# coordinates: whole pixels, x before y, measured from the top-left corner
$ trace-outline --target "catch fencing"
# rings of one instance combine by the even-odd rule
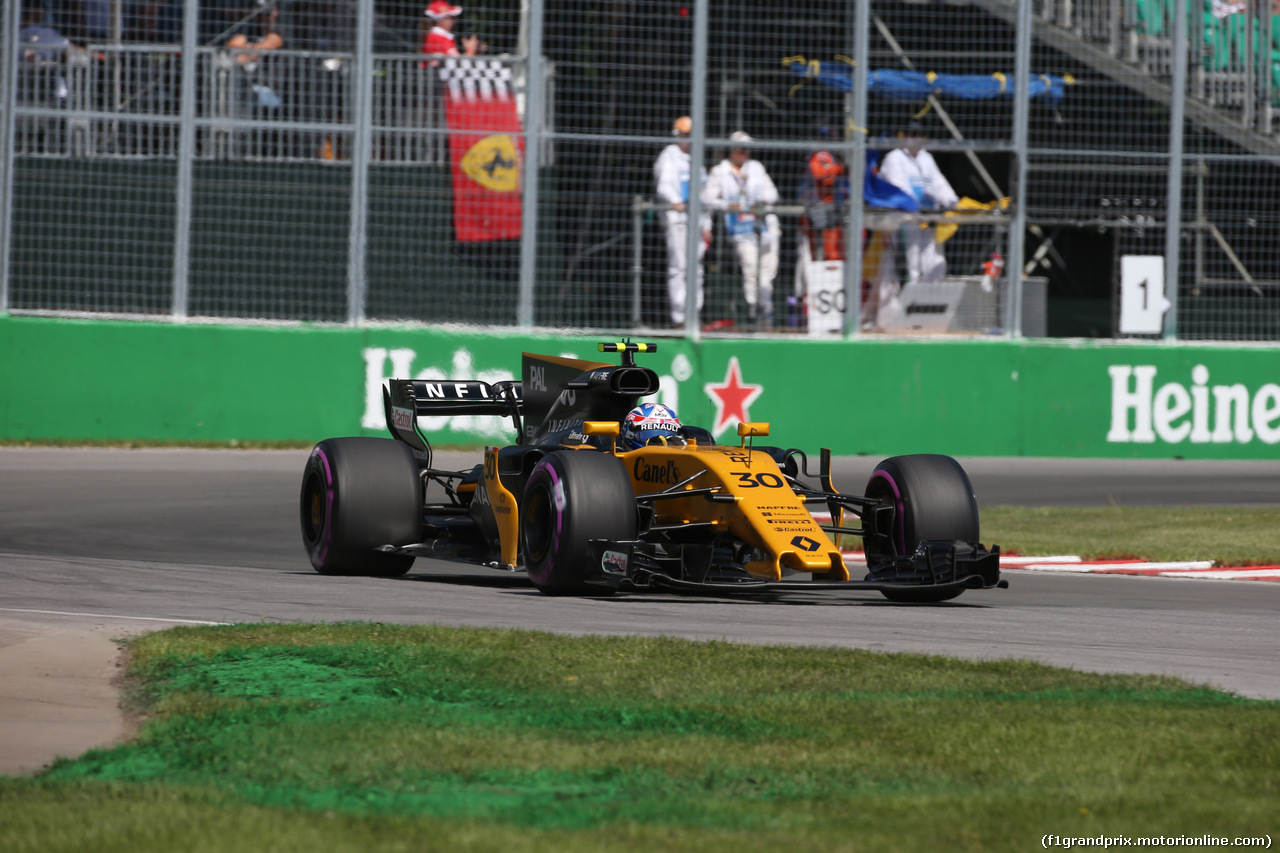
[[[816,0],[802,7],[768,0],[597,3],[489,1],[445,22],[393,3],[169,3],[177,17],[92,22],[73,13],[80,5],[48,0],[28,19],[21,3],[6,4],[0,58],[0,312],[66,316],[325,323],[415,322],[596,330],[613,334],[968,334],[1260,341],[1280,340],[1280,19],[1261,0],[920,0]],[[667,231],[673,205],[655,192],[655,162],[664,149],[685,144],[692,164],[725,174],[737,148],[766,169],[777,197],[688,194],[678,219],[711,223],[702,265],[699,230]],[[918,135],[961,202],[955,209],[911,209],[881,181],[890,154]],[[431,24],[451,29],[464,57],[423,53]],[[825,149],[844,170],[830,189],[813,175],[810,156]],[[945,256],[946,277],[914,279],[913,251]],[[679,117],[692,118],[688,136],[672,136]],[[256,43],[275,30],[280,46]]]

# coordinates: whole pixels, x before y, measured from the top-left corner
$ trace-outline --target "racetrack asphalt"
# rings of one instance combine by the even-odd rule
[[[1091,671],[1165,673],[1259,698],[1280,698],[1280,633],[1274,629],[1280,584],[1010,573],[1011,589],[970,593],[939,606],[899,606],[869,594],[808,594],[746,599],[635,595],[596,600],[541,597],[522,576],[424,559],[402,580],[323,578],[311,571],[299,543],[297,497],[305,451],[0,448],[0,774],[33,772],[58,755],[72,755],[125,736],[129,729],[119,710],[117,639],[182,623],[356,620],[527,628],[575,633],[656,634],[747,642],[842,646],[990,659],[1015,657]],[[964,459],[981,505],[1280,505],[1280,462],[1208,462],[1137,460]],[[859,492],[877,458],[837,459],[836,487]],[[476,461],[475,453],[441,453],[439,467],[463,467]]]

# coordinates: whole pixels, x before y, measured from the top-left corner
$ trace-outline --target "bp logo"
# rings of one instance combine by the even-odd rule
[[[811,552],[816,550],[821,547],[820,543],[808,537],[802,536],[796,536],[791,540],[791,544],[807,552]]]
[[[461,169],[474,181],[489,190],[496,192],[513,192],[519,189],[518,153],[511,137],[504,134],[495,134],[484,138],[475,143],[461,160]]]

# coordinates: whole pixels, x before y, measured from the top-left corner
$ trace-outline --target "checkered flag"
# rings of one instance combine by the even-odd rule
[[[495,98],[505,100],[510,98],[511,69],[499,59],[478,59],[451,57],[443,60],[439,73],[448,88],[450,96],[456,100],[491,100]]]
[[[521,183],[524,133],[511,87],[511,69],[500,59],[465,57],[446,57],[438,69],[445,88],[442,100],[449,134],[449,146],[456,240],[460,243],[478,243],[519,239],[522,229]]]

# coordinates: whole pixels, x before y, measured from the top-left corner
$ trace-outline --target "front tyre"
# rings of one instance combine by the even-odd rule
[[[302,538],[313,568],[321,574],[390,577],[404,575],[413,564],[413,556],[380,552],[375,549],[385,544],[404,545],[419,541],[424,491],[412,450],[404,443],[391,439],[355,437],[326,439],[315,446],[304,469],[300,499]]]
[[[631,481],[622,462],[610,454],[584,450],[555,452],[545,457],[534,469],[527,482],[520,513],[520,534],[524,563],[531,581],[538,590],[549,595],[609,594],[611,588],[587,583],[596,568],[589,565],[589,539],[634,540],[637,533],[637,513]]]
[[[912,555],[921,540],[955,540],[978,543],[980,529],[977,503],[970,480],[960,464],[948,455],[918,454],[888,458],[874,469],[865,492],[868,497],[892,503],[895,509],[892,529],[864,537],[864,548],[869,564],[877,558],[891,559]],[[882,591],[886,598],[898,602],[939,602],[957,597],[962,590],[915,589],[903,587]]]

